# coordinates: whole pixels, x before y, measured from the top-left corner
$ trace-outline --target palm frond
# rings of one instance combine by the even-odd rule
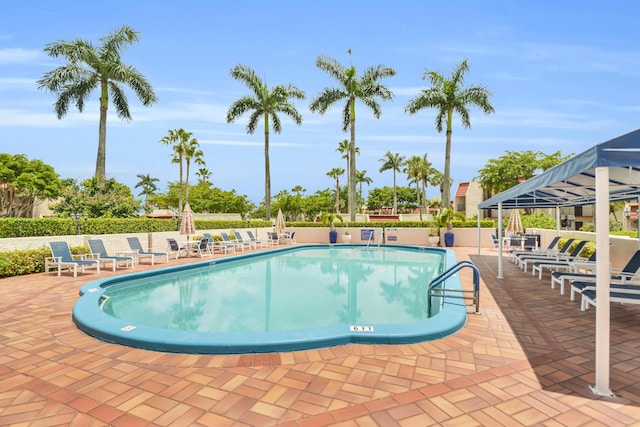
[[[262,99],[263,95],[263,91],[264,85],[262,81],[256,74],[254,70],[249,67],[238,64],[231,69],[230,73],[233,78],[242,82],[252,91],[257,98]]]
[[[111,96],[117,114],[120,119],[128,121],[132,119],[128,108],[128,103],[126,95],[121,87],[115,82],[112,81],[108,83]]]
[[[346,77],[345,68],[335,59],[331,57],[324,55],[319,55],[316,60],[316,66],[344,85],[346,81]]]
[[[343,100],[348,99],[349,94],[341,88],[331,88],[327,87],[315,98],[311,102],[309,107],[311,111],[316,113],[323,114],[331,107],[336,103]]]

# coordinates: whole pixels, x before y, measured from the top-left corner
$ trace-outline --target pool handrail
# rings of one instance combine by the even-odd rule
[[[430,282],[428,287],[429,307],[429,316],[431,316],[431,297],[435,295],[438,296],[445,296],[450,298],[467,299],[473,300],[472,305],[475,305],[475,314],[479,314],[479,307],[480,303],[479,296],[479,271],[473,262],[466,260],[462,260],[435,278]],[[472,291],[468,290],[447,288],[439,288],[435,289],[435,287],[442,283],[447,279],[466,267],[473,269],[473,280],[474,288]],[[462,295],[444,295],[448,292],[455,292],[462,293]],[[472,293],[472,296],[466,296],[467,293]]]

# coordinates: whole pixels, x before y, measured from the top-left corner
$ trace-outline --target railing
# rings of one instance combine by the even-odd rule
[[[429,316],[431,316],[431,310],[432,306],[431,297],[436,296],[469,300],[473,300],[472,305],[475,305],[475,314],[479,314],[479,307],[480,303],[479,296],[479,271],[475,265],[470,261],[464,260],[459,262],[432,280],[429,284],[428,294],[429,300]],[[447,279],[461,270],[467,267],[473,269],[473,279],[474,289],[472,290],[455,289],[447,288],[435,288]],[[473,296],[465,296],[471,292]]]

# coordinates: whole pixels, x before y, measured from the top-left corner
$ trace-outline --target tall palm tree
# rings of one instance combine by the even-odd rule
[[[415,155],[406,160],[404,172],[407,174],[408,180],[416,185],[416,197],[419,208],[420,222],[423,218],[422,214],[423,212],[422,206],[423,206],[421,194],[420,189],[420,185],[422,181],[425,171],[423,159],[419,156]]]
[[[422,77],[423,80],[429,80],[431,87],[422,91],[420,95],[410,101],[404,110],[412,115],[425,108],[435,108],[437,112],[435,123],[438,133],[443,131],[443,122],[446,117],[446,135],[445,158],[443,188],[443,206],[448,207],[450,200],[450,190],[451,182],[450,165],[452,122],[453,111],[459,114],[464,128],[471,128],[468,105],[474,105],[482,109],[485,114],[491,114],[495,111],[489,100],[491,93],[485,86],[475,86],[463,87],[465,74],[469,69],[466,58],[452,71],[451,77],[447,79],[435,71],[425,71]]]
[[[206,165],[203,159],[204,153],[199,147],[199,142],[194,138],[187,140],[183,151],[183,155],[185,162],[186,166],[185,193],[185,199],[187,204],[189,200],[188,193],[189,195],[189,183],[190,169],[191,161],[200,166],[206,166]]]
[[[427,186],[435,170],[432,166],[432,163],[428,159],[427,152],[421,157],[421,182],[422,198],[421,196],[422,204],[422,208],[425,213],[428,210],[426,194]]]
[[[349,140],[345,139],[341,141],[340,140],[338,147],[336,151],[342,154],[342,158],[347,160],[346,161],[346,170],[347,176],[349,176],[350,154],[350,144]],[[360,154],[360,150],[358,146],[355,149],[355,154]]]
[[[137,174],[137,177],[141,180],[135,185],[135,189],[141,187],[141,192],[137,195],[144,195],[145,199],[145,212],[149,212],[150,208],[148,201],[149,196],[152,196],[158,189],[157,185],[154,183],[159,182],[158,178],[151,177],[150,174]]]
[[[396,75],[396,70],[381,65],[368,67],[361,76],[357,75],[356,68],[351,64],[347,69],[335,59],[327,56],[318,56],[316,60],[316,66],[338,81],[340,88],[326,88],[313,99],[310,105],[310,111],[323,114],[336,103],[345,100],[347,101],[343,109],[343,131],[350,129],[348,180],[348,205],[351,221],[355,221],[356,203],[356,165],[355,156],[356,152],[355,129],[356,114],[355,105],[356,99],[360,101],[371,110],[376,118],[381,117],[381,110],[377,98],[387,101],[393,99],[392,91],[380,83],[379,79]],[[350,48],[348,52],[351,57]]]
[[[178,208],[179,212],[182,212],[183,200],[183,192],[184,188],[183,183],[183,167],[185,152],[188,146],[192,136],[192,133],[181,128],[179,129],[169,130],[167,135],[162,138],[160,142],[171,147],[173,151],[172,162],[179,164],[179,204]]]
[[[37,81],[38,89],[45,89],[58,95],[54,108],[59,120],[67,114],[70,103],[74,103],[81,113],[84,109],[86,98],[96,88],[100,88],[100,99],[99,136],[95,175],[100,185],[105,181],[106,171],[106,125],[108,105],[111,98],[119,118],[127,121],[131,119],[127,98],[123,86],[129,86],[134,92],[143,105],[148,106],[156,102],[157,98],[151,85],[137,69],[121,61],[121,49],[138,41],[138,32],[129,26],[125,25],[101,39],[102,45],[96,48],[91,42],[79,39],[70,41],[58,41],[47,45],[44,50],[52,57],[64,56],[68,62],[44,74],[43,78]]]
[[[340,205],[339,198],[340,194],[339,177],[343,175],[345,173],[345,169],[343,168],[334,168],[327,172],[327,176],[331,177],[331,178],[335,179],[336,185],[336,195],[335,212],[338,213],[340,212]]]
[[[370,177],[366,176],[367,171],[365,170],[361,170],[363,171],[357,171],[356,174],[356,183],[359,184],[359,200],[363,201],[364,200],[362,194],[363,190],[362,185],[365,184],[370,185],[373,181]],[[361,207],[360,205],[358,211],[361,211]]]
[[[213,174],[209,169],[203,166],[197,170],[195,174],[198,178],[198,183],[206,183],[211,184],[210,179]]]
[[[228,123],[233,122],[247,112],[251,112],[247,126],[247,134],[253,134],[261,117],[264,121],[264,129],[265,179],[265,201],[266,219],[270,219],[271,202],[270,162],[269,157],[269,141],[270,121],[274,132],[278,134],[281,133],[281,123],[278,113],[282,113],[292,118],[297,125],[302,124],[302,117],[293,104],[290,99],[305,99],[305,93],[293,85],[278,85],[270,89],[255,73],[251,68],[237,64],[231,71],[231,76],[235,79],[243,82],[253,92],[253,96],[244,96],[233,103],[228,110],[226,118]]]
[[[401,172],[403,167],[405,163],[405,156],[402,156],[398,153],[392,154],[389,150],[382,159],[378,160],[383,163],[379,170],[381,173],[388,170],[393,170],[393,189],[394,193],[393,202],[393,214],[397,216],[397,197],[396,174],[397,172]]]

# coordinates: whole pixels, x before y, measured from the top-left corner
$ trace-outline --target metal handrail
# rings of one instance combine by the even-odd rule
[[[462,260],[432,280],[429,284],[428,292],[429,302],[429,316],[431,316],[431,297],[435,295],[438,296],[445,296],[450,298],[467,299],[473,300],[472,305],[475,305],[475,314],[479,314],[479,307],[480,303],[479,296],[479,287],[480,277],[478,268],[470,261],[466,260]],[[434,288],[441,283],[464,268],[471,268],[473,271],[473,281],[474,287],[473,291],[459,289],[443,288]],[[464,294],[462,295],[446,295],[447,292],[456,292]],[[465,296],[466,293],[473,293],[473,297]]]

